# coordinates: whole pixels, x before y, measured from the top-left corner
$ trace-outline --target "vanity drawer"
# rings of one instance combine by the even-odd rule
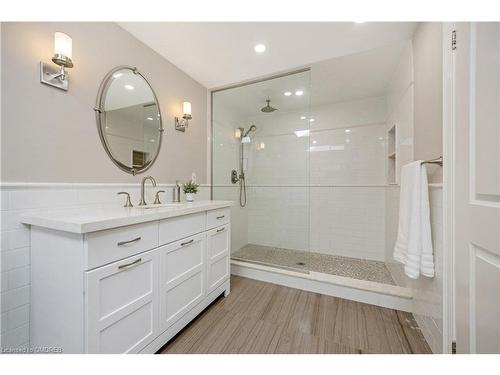
[[[192,214],[161,220],[159,226],[159,244],[162,245],[170,243],[190,236],[205,231],[205,211],[200,213]]]
[[[210,229],[229,223],[230,217],[230,209],[228,208],[223,208],[219,209],[210,211],[207,212],[207,230]]]
[[[89,233],[85,238],[85,244],[88,256],[87,263],[87,269],[95,268],[139,253],[148,250],[158,247],[158,221],[128,226],[107,230]]]

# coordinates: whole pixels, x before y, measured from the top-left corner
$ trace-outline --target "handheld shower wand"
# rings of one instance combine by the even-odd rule
[[[231,181],[233,185],[239,182],[240,187],[239,202],[241,207],[245,207],[247,202],[246,189],[246,181],[244,169],[244,143],[250,143],[250,138],[248,137],[248,133],[256,131],[257,127],[255,125],[251,125],[245,133],[244,128],[239,128],[240,132],[240,148],[239,169],[239,173],[235,170],[231,170]]]

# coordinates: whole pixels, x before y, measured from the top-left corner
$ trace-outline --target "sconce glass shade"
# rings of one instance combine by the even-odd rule
[[[238,139],[241,138],[242,134],[242,132],[241,128],[236,128],[234,132],[234,137]]]
[[[65,56],[71,59],[72,57],[72,38],[66,34],[61,32],[55,32],[54,35],[54,54],[57,55],[57,54]]]
[[[183,102],[183,118],[186,119],[191,119],[192,117],[191,107],[191,103],[189,102]]]
[[[54,32],[54,55],[52,61],[58,65],[70,68],[73,67],[72,58],[72,38],[66,34],[61,32]]]

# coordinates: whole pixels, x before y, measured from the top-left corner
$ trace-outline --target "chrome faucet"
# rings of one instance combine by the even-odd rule
[[[148,177],[144,177],[141,182],[141,199],[139,203],[139,207],[140,206],[148,205],[147,204],[145,200],[145,184],[147,180],[150,180],[152,183],[153,187],[156,187],[156,183],[155,179],[151,176],[146,176]]]

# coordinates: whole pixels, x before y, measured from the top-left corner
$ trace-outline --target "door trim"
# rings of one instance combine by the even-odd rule
[[[443,23],[443,137],[443,157],[444,161],[443,176],[443,294],[442,298],[443,308],[443,353],[452,354],[452,343],[456,340],[455,324],[455,285],[454,252],[455,214],[454,210],[455,204],[455,188],[453,183],[455,174],[455,81],[456,77],[455,70],[455,54],[452,48],[452,40],[453,32],[456,28],[456,23]],[[460,49],[460,42],[458,41],[456,47]]]

